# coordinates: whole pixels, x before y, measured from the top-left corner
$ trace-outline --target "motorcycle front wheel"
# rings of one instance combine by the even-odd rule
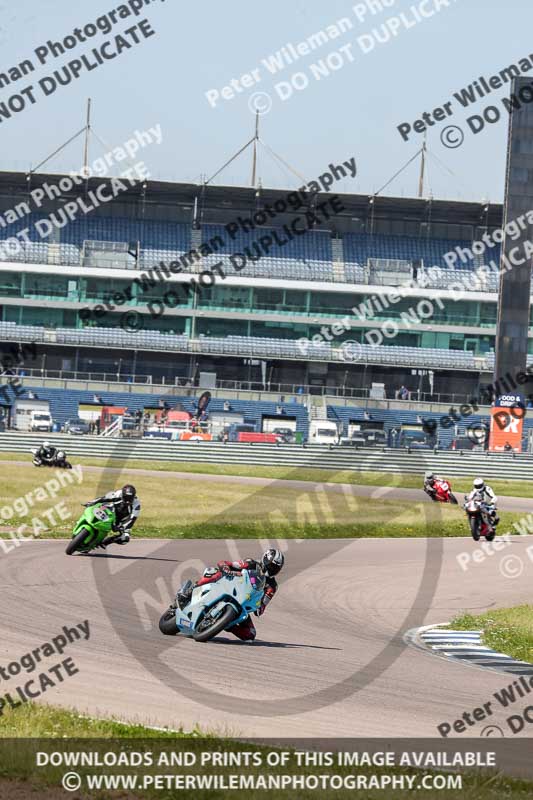
[[[172,635],[174,636],[178,634],[178,631],[176,623],[176,611],[171,607],[161,616],[159,623],[159,628],[161,632],[165,635]]]
[[[75,553],[78,549],[82,547],[84,542],[86,538],[91,532],[86,529],[82,529],[69,543],[65,551],[66,555],[71,555]]]
[[[457,499],[453,493],[450,493],[450,503],[453,504],[457,505],[458,504],[458,500]]]
[[[470,528],[472,536],[475,541],[479,541],[480,537],[480,531],[481,521],[478,515],[474,515],[469,517]]]
[[[198,642],[206,642],[213,638],[225,629],[234,620],[240,615],[238,613],[233,607],[228,605],[220,616],[215,620],[213,624],[198,632],[194,633],[194,639]]]

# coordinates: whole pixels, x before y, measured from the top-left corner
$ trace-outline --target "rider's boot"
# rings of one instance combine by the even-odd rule
[[[120,532],[115,535],[107,537],[101,544],[104,548],[111,544],[119,544],[123,545],[128,543],[130,539],[129,533],[125,532]]]

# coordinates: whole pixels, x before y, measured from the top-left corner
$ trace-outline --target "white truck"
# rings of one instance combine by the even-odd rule
[[[315,419],[310,422],[309,433],[309,444],[338,444],[339,440],[339,433],[337,423],[330,420],[320,419]]]
[[[12,410],[11,423],[13,427],[20,431],[37,432],[43,432],[47,433],[52,431],[53,422],[48,401],[40,400],[17,399],[13,404]]]

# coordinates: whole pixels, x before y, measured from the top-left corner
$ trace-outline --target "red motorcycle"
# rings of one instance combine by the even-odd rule
[[[465,497],[464,509],[469,520],[470,529],[472,536],[475,541],[479,541],[482,535],[488,541],[493,541],[496,534],[496,527],[493,521],[490,508],[483,500],[482,495],[476,494],[471,498]]]
[[[436,492],[432,495],[432,499],[436,502],[448,503],[453,504],[458,504],[458,500],[453,493],[451,485],[447,480],[435,480],[433,485]]]

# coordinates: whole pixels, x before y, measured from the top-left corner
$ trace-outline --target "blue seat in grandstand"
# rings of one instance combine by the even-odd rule
[[[415,260],[421,260],[426,267],[438,266],[444,269],[450,268],[443,256],[457,247],[469,249],[472,243],[470,241],[408,236],[363,233],[361,234],[345,234],[343,238],[344,255],[345,263],[362,266],[366,265],[369,259],[386,259],[411,262]],[[463,262],[459,257],[453,267],[458,270],[470,269],[480,265],[475,260]],[[492,259],[499,260],[500,254],[499,246],[488,251],[488,260]]]
[[[270,278],[273,274],[307,280],[333,280],[333,259],[330,233],[323,231],[311,231],[284,244],[272,243],[267,252],[258,244],[261,237],[272,236],[273,231],[265,227],[248,233],[239,230],[235,236],[231,237],[223,226],[207,224],[202,227],[202,242],[210,245],[215,252],[206,257],[206,265],[212,265],[225,256],[241,253],[247,255],[248,263],[238,273],[244,275]],[[287,238],[282,229],[276,229],[279,241],[283,242]]]

